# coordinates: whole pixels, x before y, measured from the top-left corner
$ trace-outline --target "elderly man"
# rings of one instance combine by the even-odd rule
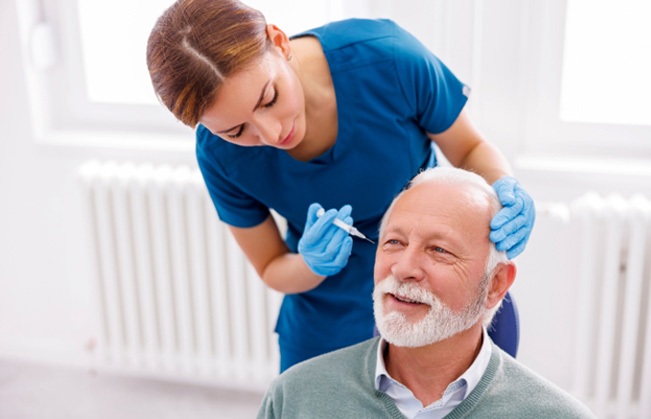
[[[515,278],[516,266],[494,248],[489,239],[489,221],[501,206],[494,191],[480,176],[460,169],[436,168],[421,173],[412,180],[410,187],[397,196],[382,220],[375,265],[374,310],[380,337],[306,361],[290,369],[275,380],[264,399],[258,418],[449,418],[590,418],[595,417],[587,408],[562,390],[523,366],[496,346],[490,339],[485,328]]]

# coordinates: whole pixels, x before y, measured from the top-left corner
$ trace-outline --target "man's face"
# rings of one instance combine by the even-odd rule
[[[376,319],[381,335],[390,342],[395,337],[397,346],[422,346],[451,336],[468,328],[479,321],[484,311],[489,277],[485,278],[486,261],[489,251],[489,237],[490,207],[481,194],[465,187],[426,183],[415,186],[403,194],[394,207],[382,233],[376,255],[375,273],[376,289],[374,293]]]
[[[385,340],[397,346],[404,347],[422,347],[448,338],[468,329],[479,321],[486,312],[485,303],[488,290],[488,276],[485,276],[472,303],[458,313],[454,312],[435,295],[413,282],[400,282],[393,276],[389,276],[380,282],[373,292],[375,318],[378,329]],[[413,322],[403,313],[395,310],[385,314],[383,297],[387,294],[399,295],[401,299],[428,305],[430,311],[420,320]]]

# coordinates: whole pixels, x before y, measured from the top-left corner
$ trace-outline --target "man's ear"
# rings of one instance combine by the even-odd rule
[[[289,39],[285,33],[274,24],[268,24],[266,27],[267,38],[271,41],[274,47],[278,48],[282,55],[287,59],[291,58],[291,47]]]
[[[513,283],[514,282],[517,270],[515,264],[510,261],[507,262],[499,263],[494,270],[490,282],[486,305],[487,308],[493,308],[505,295]]]

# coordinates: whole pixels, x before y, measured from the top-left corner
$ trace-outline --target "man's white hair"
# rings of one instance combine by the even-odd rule
[[[467,170],[451,167],[437,167],[424,170],[417,174],[401,192],[395,197],[381,220],[379,231],[381,237],[390,215],[394,208],[396,203],[405,192],[407,190],[417,185],[430,182],[434,182],[474,189],[481,193],[468,196],[474,198],[468,204],[477,206],[481,208],[488,204],[491,208],[491,217],[495,215],[502,207],[498,197],[495,191],[487,182],[484,178],[477,174]],[[480,286],[485,287],[498,264],[508,262],[508,258],[505,251],[498,251],[493,243],[489,241],[489,253],[487,258],[484,276]],[[489,326],[495,314],[501,306],[502,300],[495,307],[486,311],[483,322],[485,327]]]

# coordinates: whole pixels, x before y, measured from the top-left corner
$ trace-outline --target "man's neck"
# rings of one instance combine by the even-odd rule
[[[469,329],[443,341],[419,348],[413,348],[397,347],[389,343],[384,354],[385,367],[392,378],[409,388],[416,397],[426,406],[441,398],[448,385],[460,376],[470,367],[480,351],[482,343],[482,327],[480,323]]]

